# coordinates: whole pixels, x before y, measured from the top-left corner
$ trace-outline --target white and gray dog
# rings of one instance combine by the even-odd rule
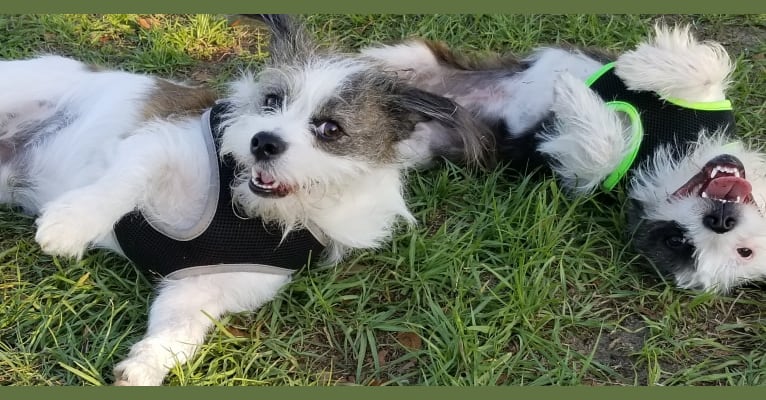
[[[479,116],[505,137],[499,151],[513,161],[542,162],[549,166],[571,192],[582,194],[611,189],[621,180],[628,184],[628,226],[634,247],[684,288],[724,292],[742,283],[766,277],[766,220],[762,212],[766,204],[766,167],[763,155],[732,136],[734,125],[732,107],[725,94],[734,67],[725,49],[719,43],[698,41],[687,27],[657,25],[653,36],[616,58],[599,51],[555,47],[539,48],[522,61],[510,56],[474,57],[454,52],[442,44],[419,40],[397,45],[369,48],[366,53],[383,61],[417,87],[449,97]]]
[[[456,161],[482,163],[491,157],[493,134],[450,100],[406,85],[394,74],[384,72],[377,60],[318,47],[300,22],[287,16],[261,16],[271,31],[270,56],[264,69],[235,81],[220,101],[208,90],[150,76],[103,69],[58,56],[0,62],[0,88],[5,95],[0,102],[0,200],[38,216],[36,239],[45,253],[79,258],[91,246],[119,251],[144,270],[163,278],[150,310],[147,333],[115,367],[116,385],[160,385],[171,367],[192,357],[216,318],[225,313],[253,310],[270,300],[290,279],[290,274],[321,254],[328,263],[338,262],[350,249],[374,249],[390,237],[398,221],[414,221],[403,196],[404,171],[443,156]]]

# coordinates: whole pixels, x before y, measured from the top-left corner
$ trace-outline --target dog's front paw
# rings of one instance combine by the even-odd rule
[[[158,369],[148,364],[143,362],[137,357],[131,357],[115,365],[114,374],[115,379],[114,386],[157,386],[161,385],[166,372],[165,369]]]
[[[148,337],[134,344],[131,349],[127,358],[116,365],[114,369],[115,380],[114,385],[119,386],[160,386],[170,369],[177,362],[185,360],[182,353],[174,353],[173,342],[161,337]],[[180,361],[175,355],[181,356]]]
[[[45,253],[53,255],[80,258],[91,242],[104,234],[98,216],[98,208],[84,208],[80,206],[73,206],[68,203],[55,203],[45,208],[37,221],[37,230],[35,239]]]

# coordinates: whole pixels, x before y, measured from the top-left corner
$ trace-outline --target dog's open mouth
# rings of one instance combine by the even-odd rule
[[[252,192],[258,195],[266,197],[283,197],[289,194],[291,191],[291,186],[278,180],[270,173],[253,167],[251,173],[251,178],[249,182],[249,186]]]
[[[746,179],[745,168],[741,161],[732,155],[721,155],[707,162],[702,170],[674,193],[675,197],[697,196],[722,202],[747,203],[754,203],[751,184]]]

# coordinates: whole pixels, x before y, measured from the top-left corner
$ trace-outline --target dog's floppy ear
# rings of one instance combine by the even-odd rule
[[[250,19],[262,22],[270,31],[270,38],[269,47],[270,58],[272,63],[282,65],[300,61],[307,58],[316,51],[317,47],[313,37],[306,28],[303,20],[298,17],[285,14],[238,14],[241,16]]]
[[[495,162],[495,138],[491,129],[474,117],[466,110],[448,98],[405,85],[398,92],[395,99],[398,107],[410,113],[415,125],[413,132],[399,144],[400,155],[414,165],[427,165],[436,158],[443,157],[452,161],[482,167],[491,167]]]

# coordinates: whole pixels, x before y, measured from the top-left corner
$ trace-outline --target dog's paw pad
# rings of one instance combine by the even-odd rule
[[[158,370],[142,362],[138,361],[133,358],[129,358],[115,365],[114,372],[115,380],[113,386],[157,386],[161,385],[165,375],[164,371]]]
[[[114,223],[94,202],[76,198],[74,199],[63,199],[50,204],[46,205],[37,221],[37,231],[35,239],[45,253],[58,256],[81,257],[90,244],[99,239],[110,232]]]
[[[92,238],[86,222],[78,219],[75,216],[56,211],[48,211],[36,221],[38,226],[35,239],[45,253],[53,255],[78,258],[82,256]]]

